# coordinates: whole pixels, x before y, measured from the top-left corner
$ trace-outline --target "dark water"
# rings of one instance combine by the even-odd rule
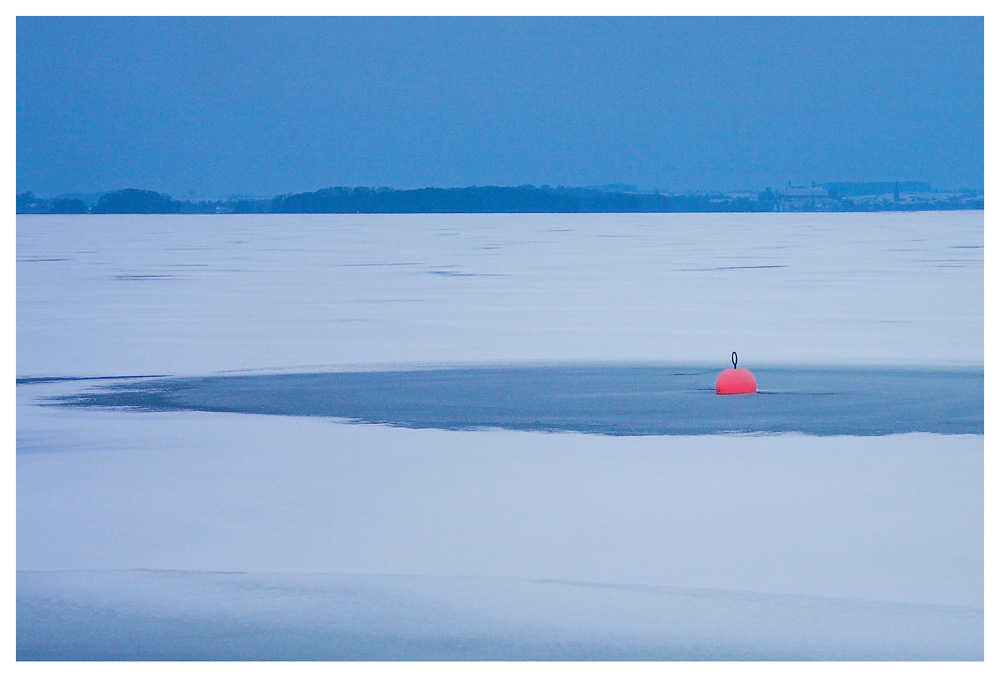
[[[984,374],[982,370],[921,370],[842,368],[816,369],[754,369],[760,392],[751,395],[717,396],[713,387],[719,369],[673,368],[661,366],[551,366],[291,374],[263,374],[138,380],[93,388],[80,394],[56,399],[61,405],[104,408],[130,408],[151,411],[202,411],[346,418],[357,422],[452,430],[490,428],[536,431],[569,431],[615,435],[630,435],[800,432],[815,435],[881,435],[911,432],[983,434],[984,428]]]

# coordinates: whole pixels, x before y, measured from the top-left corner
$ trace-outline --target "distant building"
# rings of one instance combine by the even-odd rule
[[[823,211],[836,209],[836,201],[831,198],[827,189],[814,183],[810,186],[794,186],[789,182],[786,186],[775,191],[777,211]]]

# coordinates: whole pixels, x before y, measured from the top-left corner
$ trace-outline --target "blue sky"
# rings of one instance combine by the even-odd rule
[[[983,187],[984,24],[981,18],[669,18],[390,18],[186,18],[18,17],[17,22],[17,189],[43,196],[134,187],[162,191],[176,198],[273,195],[336,186],[604,185],[621,183],[670,191],[752,189],[825,181],[922,180],[940,188]]]

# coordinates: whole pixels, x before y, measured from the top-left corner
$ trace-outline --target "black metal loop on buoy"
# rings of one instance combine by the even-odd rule
[[[732,359],[733,368],[736,369],[738,358],[737,353],[734,351],[732,354],[731,361]]]

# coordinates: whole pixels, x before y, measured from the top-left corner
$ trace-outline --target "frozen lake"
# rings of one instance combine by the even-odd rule
[[[983,659],[983,212],[894,214],[17,216],[17,653],[27,659]],[[759,395],[720,398],[710,391],[733,350],[758,378]]]
[[[864,214],[459,215],[17,216],[17,376],[203,375],[223,370],[517,362],[631,362],[728,366],[732,350],[751,371],[765,365],[983,365],[983,213]]]

